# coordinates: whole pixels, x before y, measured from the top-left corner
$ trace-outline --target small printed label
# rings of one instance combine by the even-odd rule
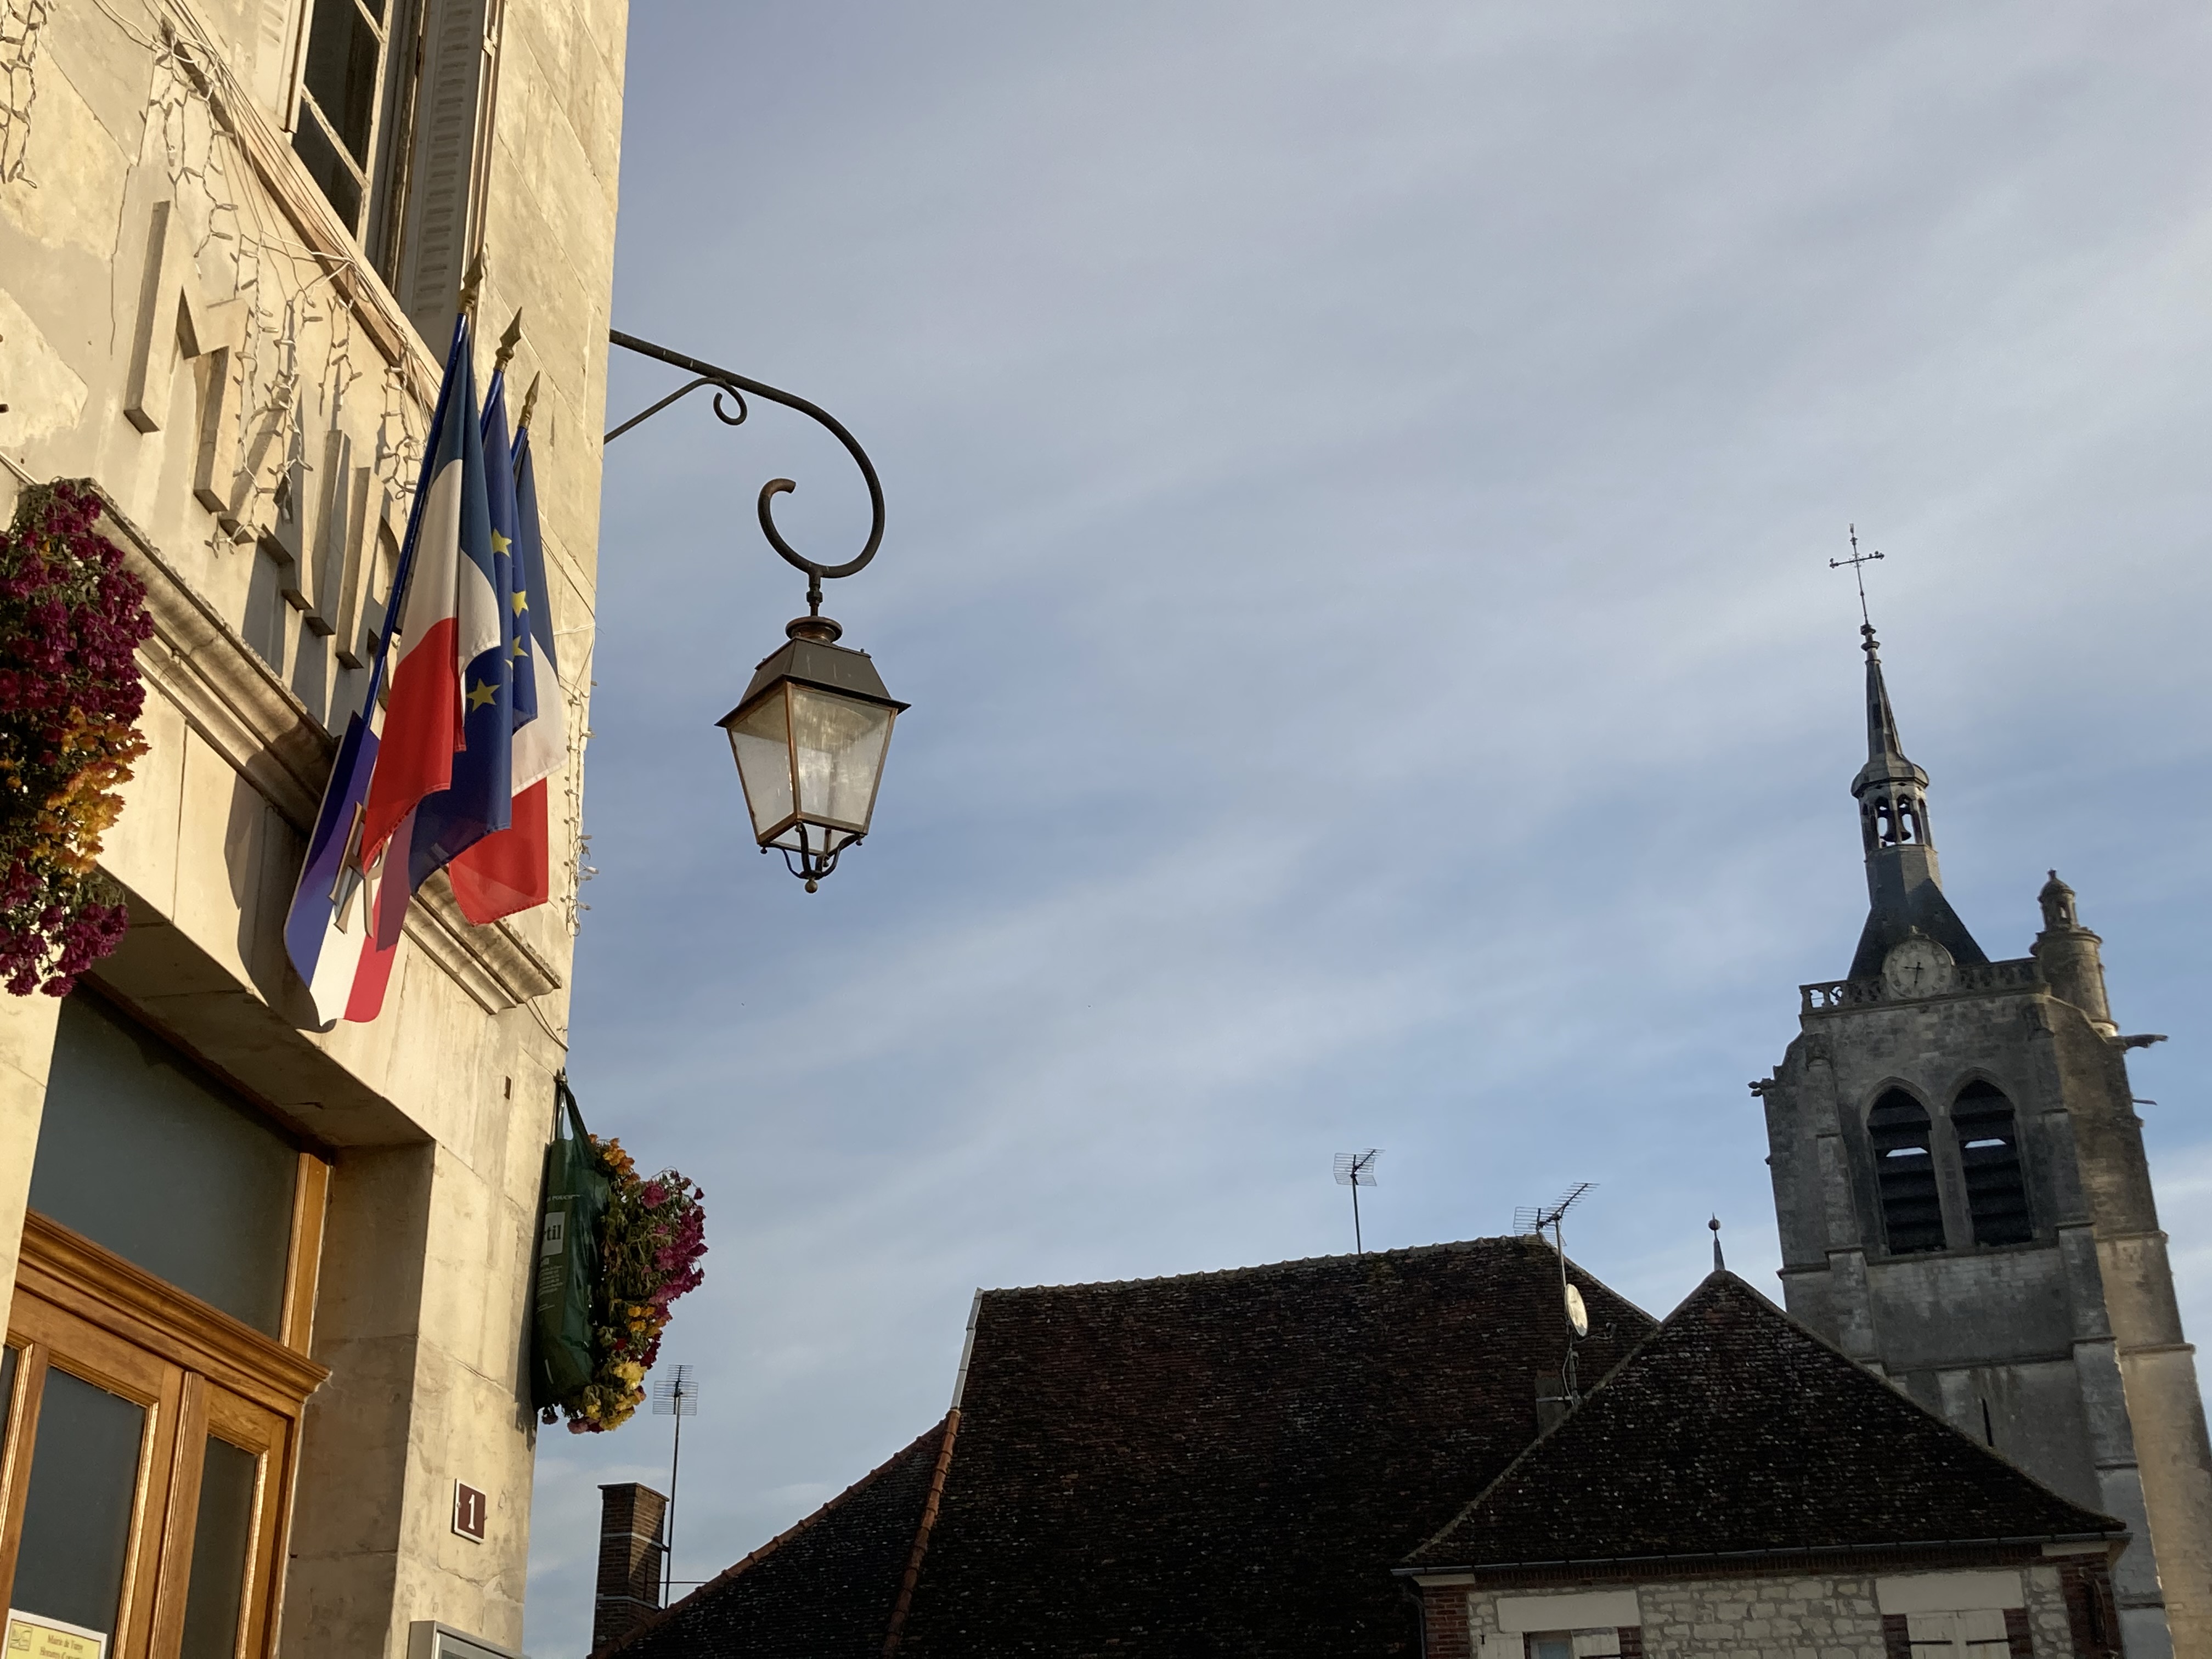
[[[109,1638],[105,1634],[45,1616],[10,1609],[8,1614],[5,1651],[8,1659],[106,1659]]]
[[[550,1257],[561,1254],[564,1245],[566,1214],[564,1211],[549,1208],[545,1215],[540,1257]]]
[[[459,1535],[480,1542],[485,1539],[488,1506],[486,1493],[457,1480],[455,1486],[453,1530]]]

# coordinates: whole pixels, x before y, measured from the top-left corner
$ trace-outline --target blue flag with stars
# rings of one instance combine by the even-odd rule
[[[498,638],[464,665],[463,680],[464,748],[453,756],[451,787],[424,799],[416,809],[410,863],[410,885],[414,889],[482,838],[510,827],[512,806],[512,738],[517,721],[517,663],[528,671],[526,649],[518,649],[518,623],[523,619],[514,599],[520,590],[513,555],[517,521],[514,467],[504,399],[504,374],[495,374],[484,404],[481,424],[485,486],[492,531],[489,550],[465,549],[498,599]]]

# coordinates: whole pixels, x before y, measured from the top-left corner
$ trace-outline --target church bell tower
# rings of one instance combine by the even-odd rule
[[[1751,1086],[1765,1101],[1788,1310],[1855,1358],[2075,1501],[2124,1519],[2133,1537],[2113,1576],[2127,1659],[2212,1659],[2212,1457],[2191,1348],[2184,1339],[2125,1064],[2127,1051],[2161,1039],[2120,1034],[2107,1004],[2098,936],[2081,925],[2074,891],[2052,874],[2039,896],[2043,925],[2027,956],[1990,961],[1943,895],[1928,805],[1928,775],[1904,756],[1872,626],[1864,634],[1869,755],[1852,785],[1862,826],[1870,909],[1846,978],[1801,987],[1801,1030],[1771,1078]]]

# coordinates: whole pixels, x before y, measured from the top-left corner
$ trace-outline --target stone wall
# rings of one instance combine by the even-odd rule
[[[158,634],[143,652],[149,744],[100,862],[131,896],[132,935],[96,975],[104,989],[309,1139],[333,1164],[313,1351],[332,1374],[309,1406],[283,1603],[286,1655],[401,1656],[410,1622],[429,1620],[519,1647],[535,1431],[523,1376],[525,1304],[553,1077],[564,1058],[588,691],[626,16],[626,0],[510,0],[483,40],[491,116],[477,180],[489,271],[481,302],[480,386],[497,333],[521,310],[514,392],[543,373],[532,433],[573,754],[552,787],[555,902],[490,928],[466,924],[438,878],[423,890],[380,1019],[317,1030],[280,934],[337,732],[357,705],[447,341],[423,339],[292,155],[289,137],[306,0],[0,0],[0,513],[30,483],[88,479],[112,503],[105,528],[148,586]],[[9,1294],[52,1035],[52,1004],[37,997],[0,1009],[0,1297]],[[456,1480],[489,1494],[486,1540],[459,1537],[450,1523]]]
[[[1896,1638],[1902,1632],[1921,1659],[2001,1659],[2024,1642],[2035,1659],[2103,1659],[2103,1651],[2084,1640],[2078,1616],[2069,1612],[2066,1577],[2101,1576],[2102,1555],[2056,1558],[2010,1568],[1909,1572],[1825,1572],[1765,1576],[1718,1576],[1502,1590],[1475,1586],[1464,1575],[1423,1579],[1426,1659],[1534,1659],[1540,1637],[1563,1637],[1577,1659],[1895,1659]],[[1961,1644],[1955,1653],[1929,1646],[1948,1633]],[[1984,1633],[1968,1615],[1978,1615],[1990,1630]]]
[[[2125,1064],[2127,1044],[2110,1023],[2093,933],[2056,927],[2039,937],[2033,958],[2003,963],[1941,994],[1899,997],[1875,981],[1807,988],[1800,1034],[1770,1079],[1753,1086],[1765,1097],[1787,1304],[1793,1315],[1966,1434],[1984,1441],[2069,1498],[2125,1521],[2135,1540],[2114,1573],[2130,1659],[2212,1657],[2212,1460],[2190,1350],[2181,1328]],[[1994,1084],[2015,1109],[2035,1236],[2026,1244],[1975,1244],[1948,1108],[1969,1081]],[[1929,1111],[1948,1243],[1942,1250],[1893,1255],[1885,1243],[1866,1114],[1890,1088],[1908,1091]]]

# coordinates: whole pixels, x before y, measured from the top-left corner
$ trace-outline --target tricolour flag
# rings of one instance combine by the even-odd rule
[[[501,694],[483,682],[487,656],[495,678],[501,678],[505,588],[495,545],[471,362],[465,351],[454,368],[457,377],[425,491],[413,568],[407,580],[398,625],[402,652],[392,669],[392,694],[365,811],[363,855],[373,859],[394,840],[394,831],[426,801],[455,785],[455,760],[470,733],[464,719],[471,706],[482,710]],[[402,869],[412,863],[412,849],[404,842],[397,847]]]
[[[319,1024],[328,1025],[349,1007],[362,963],[376,954],[368,923],[375,894],[373,857],[364,850],[367,808],[380,750],[379,707],[400,598],[406,588],[422,530],[423,510],[434,463],[441,452],[459,370],[469,363],[469,329],[464,318],[458,319],[430,428],[422,477],[419,480],[389,599],[390,605],[361,711],[349,715],[313,830],[285,928],[288,954],[311,994]]]
[[[514,466],[514,505],[512,558],[516,616],[510,769],[511,826],[485,836],[455,858],[447,868],[459,906],[471,921],[483,925],[544,902],[550,896],[548,781],[565,764],[568,754],[564,699],[558,675],[549,586],[540,532],[529,433],[517,434]]]
[[[507,430],[503,374],[495,374],[480,422],[479,443],[488,526],[487,555],[480,573],[465,562],[461,565],[460,607],[489,597],[492,609],[479,632],[464,632],[459,679],[464,740],[451,757],[448,781],[416,805],[408,865],[410,890],[417,890],[433,873],[511,822],[511,749],[517,714],[515,697],[525,595],[514,568],[516,510],[512,459]]]
[[[458,849],[489,828],[504,827],[504,797],[486,781],[494,747],[503,763],[507,745],[502,726],[483,713],[506,698],[506,554],[495,538],[471,361],[464,351],[452,375],[453,389],[424,496],[415,561],[399,614],[400,656],[392,670],[392,689],[363,814],[363,860],[380,860],[368,930],[343,1017],[356,1023],[372,1020],[380,1012],[412,892]],[[480,744],[479,766],[468,764],[466,745]]]

